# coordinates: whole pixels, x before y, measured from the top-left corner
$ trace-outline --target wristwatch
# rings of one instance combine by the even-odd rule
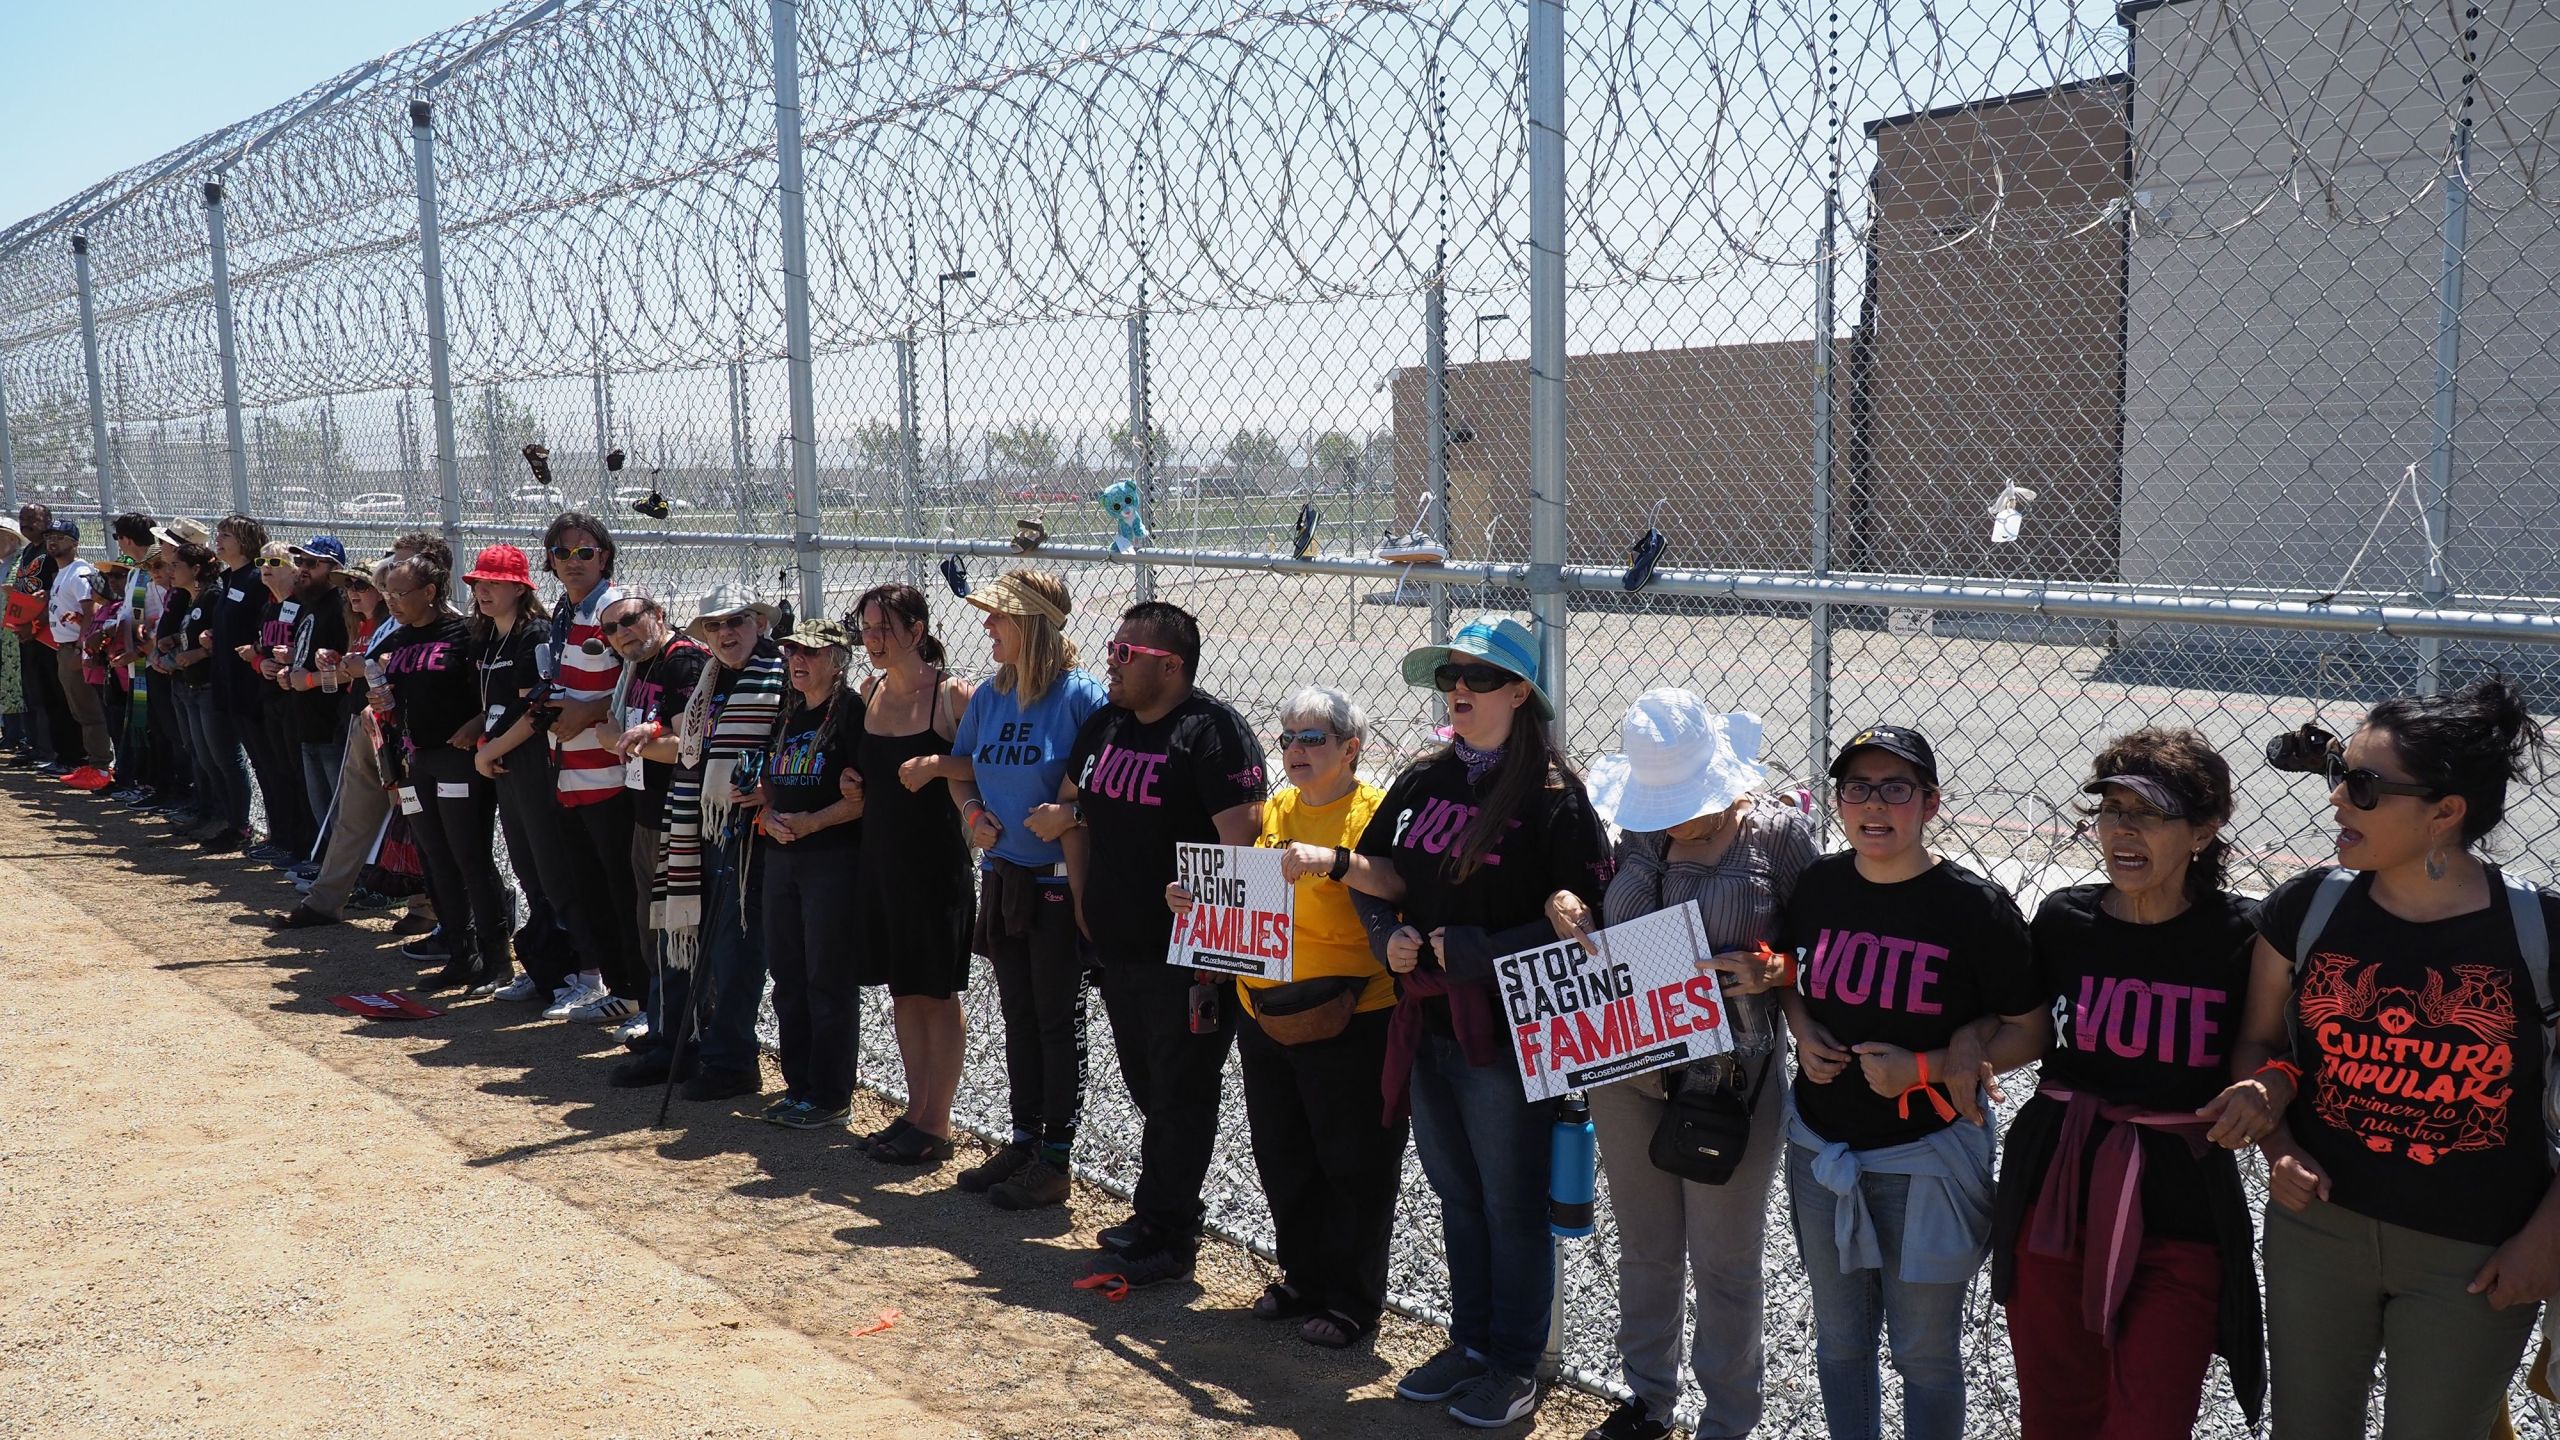
[[[1082,826],[1085,822],[1085,817],[1081,805],[1081,800],[1069,802],[1067,807],[1074,826]]]
[[[1342,881],[1347,873],[1352,859],[1352,851],[1347,847],[1336,845],[1334,861],[1328,873],[1328,879],[1337,882]]]

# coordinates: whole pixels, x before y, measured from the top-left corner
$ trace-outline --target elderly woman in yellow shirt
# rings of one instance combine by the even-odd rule
[[[1308,686],[1284,703],[1273,744],[1290,782],[1267,800],[1258,846],[1284,850],[1283,871],[1296,887],[1291,982],[1240,978],[1239,1046],[1252,1149],[1273,1217],[1282,1276],[1253,1303],[1254,1315],[1269,1321],[1294,1320],[1304,1341],[1342,1349],[1367,1339],[1377,1327],[1386,1296],[1388,1249],[1409,1125],[1381,1123],[1379,1084],[1395,991],[1352,907],[1344,879],[1364,861],[1351,852],[1385,793],[1357,776],[1367,723],[1358,706],[1337,690]],[[1167,888],[1167,902],[1179,914],[1193,899],[1178,883]]]

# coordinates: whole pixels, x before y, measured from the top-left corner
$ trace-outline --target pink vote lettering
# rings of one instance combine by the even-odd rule
[[[2198,1068],[2220,1066],[2225,1058],[2218,1038],[2223,1030],[2215,1015],[2229,1000],[2225,990],[2150,981],[2084,975],[2071,1018],[2069,1042],[2080,1051],[2095,1052],[2101,1047],[2123,1059],[2143,1059]]]
[[[1836,931],[1825,927],[1820,933],[1804,975],[1806,993],[1814,998],[1923,1015],[1941,1014],[1944,1006],[1933,995],[1941,976],[1938,968],[1950,953],[1942,946],[1865,932]]]
[[[1093,764],[1090,775],[1080,788],[1105,798],[1146,806],[1161,806],[1163,802],[1156,789],[1160,770],[1169,757],[1163,753],[1136,752],[1106,743]]]

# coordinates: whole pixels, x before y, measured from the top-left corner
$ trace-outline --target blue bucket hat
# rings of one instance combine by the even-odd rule
[[[1554,708],[1540,681],[1539,649],[1531,630],[1519,621],[1508,617],[1489,615],[1475,618],[1454,634],[1446,645],[1422,646],[1408,652],[1402,663],[1403,678],[1410,686],[1431,687],[1435,669],[1451,661],[1481,660],[1527,680],[1540,717],[1553,721]]]
[[[347,565],[347,553],[341,541],[334,536],[317,536],[306,544],[294,547],[291,552],[295,559],[312,558],[326,560],[342,568]]]

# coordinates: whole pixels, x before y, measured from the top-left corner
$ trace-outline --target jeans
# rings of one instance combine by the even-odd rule
[[[1417,1155],[1441,1206],[1451,1297],[1452,1339],[1493,1369],[1514,1377],[1532,1377],[1544,1351],[1553,1289],[1553,1242],[1547,1227],[1551,1104],[1530,1104],[1508,1057],[1481,1068],[1469,1064],[1454,1038],[1434,1032],[1423,1037],[1411,1076],[1412,1130]]]
[[[197,769],[198,809],[209,819],[221,821],[228,830],[245,834],[249,826],[250,777],[236,716],[223,708],[210,685],[178,688],[181,711],[190,728],[191,745]]]
[[[860,1005],[855,959],[846,940],[856,919],[851,880],[855,851],[843,843],[812,850],[796,845],[770,845],[760,854],[763,930],[778,1032],[778,1058],[787,1093],[829,1111],[846,1107],[857,1081]]]
[[[1101,991],[1125,1083],[1142,1116],[1139,1178],[1132,1197],[1133,1212],[1181,1245],[1195,1245],[1206,1212],[1201,1193],[1213,1158],[1219,1123],[1223,1071],[1235,1036],[1237,1005],[1231,992],[1221,996],[1215,1028],[1208,1034],[1193,1034],[1189,1022],[1190,971],[1166,966],[1159,955],[1108,959]]]
[[[1883,1332],[1890,1327],[1892,1363],[1902,1382],[1905,1440],[1961,1440],[1966,1397],[1960,1350],[1965,1284],[1911,1283],[1898,1274],[1909,1176],[1864,1173],[1859,1180],[1875,1229],[1882,1268],[1843,1273],[1834,1235],[1835,1195],[1811,1174],[1812,1151],[1788,1143],[1786,1165],[1799,1255],[1807,1276],[1815,1320],[1817,1373],[1831,1440],[1876,1440],[1881,1434],[1881,1384],[1878,1357]]]
[[[755,1028],[766,980],[760,913],[741,917],[741,879],[737,852],[747,841],[706,843],[703,854],[703,911],[695,969],[662,968],[657,1009],[650,1015],[652,1043],[672,1046],[678,1026],[685,1022],[699,972],[707,972],[701,1012],[690,1016],[700,1044],[687,1047],[706,1072],[758,1073],[760,1057]],[[744,899],[754,911],[761,912],[760,897],[751,891]]]
[[[1283,1277],[1312,1306],[1336,1313],[1364,1331],[1376,1325],[1385,1304],[1390,1244],[1408,1129],[1405,1122],[1382,1126],[1377,1103],[1392,1010],[1356,1013],[1339,1036],[1286,1046],[1270,1038],[1252,1016],[1240,1019],[1238,1040],[1248,1124],[1257,1171],[1269,1202]]]
[[[304,787],[314,821],[315,834],[325,834],[334,804],[346,745],[343,730],[337,738],[325,742],[301,741],[298,749]]]

